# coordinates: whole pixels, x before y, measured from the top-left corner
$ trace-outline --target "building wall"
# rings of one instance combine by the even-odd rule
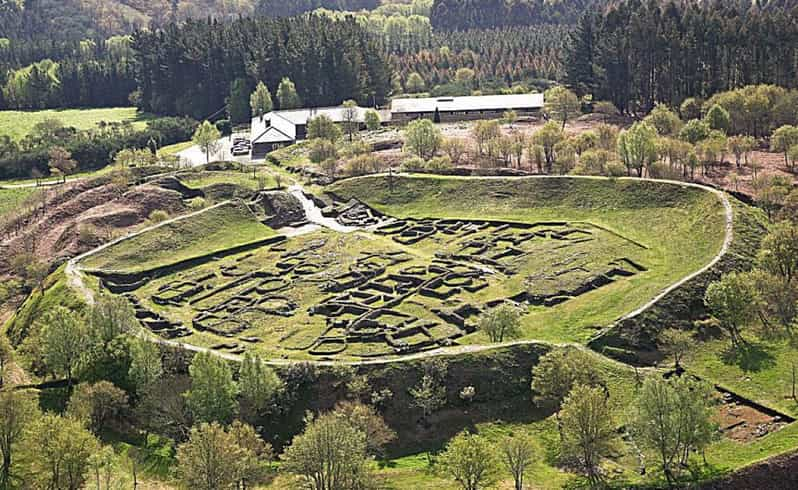
[[[489,119],[495,119],[503,117],[505,109],[499,110],[473,111],[465,111],[451,112],[439,111],[440,122],[450,122],[467,121]],[[435,112],[423,112],[421,113],[396,113],[392,114],[391,124],[401,124],[423,118],[435,121]],[[540,113],[539,109],[515,109],[519,116],[533,115]]]

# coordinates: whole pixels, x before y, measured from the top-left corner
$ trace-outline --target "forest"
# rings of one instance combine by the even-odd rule
[[[390,91],[391,72],[387,57],[379,44],[351,19],[339,23],[320,16],[306,16],[287,19],[242,19],[230,24],[198,21],[188,21],[181,25],[171,25],[160,31],[137,31],[133,36],[133,47],[137,53],[139,93],[139,108],[151,112],[207,117],[225,106],[234,80],[244,80],[250,89],[238,91],[236,96],[248,98],[257,81],[263,81],[274,93],[283,77],[288,77],[294,82],[300,99],[310,106],[333,105],[347,99],[354,99],[365,105],[384,103]]]
[[[617,5],[602,15],[595,12],[582,18],[572,37],[567,59],[568,83],[582,94],[592,94],[595,99],[612,101],[622,111],[634,113],[647,113],[658,101],[673,106],[680,104],[687,97],[707,97],[718,92],[750,84],[770,83],[789,88],[795,87],[798,70],[798,25],[792,12],[782,9],[742,11],[731,7],[712,9],[694,5],[644,3],[635,0]]]

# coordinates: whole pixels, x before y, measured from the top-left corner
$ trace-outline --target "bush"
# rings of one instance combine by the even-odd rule
[[[163,210],[155,210],[150,213],[148,218],[150,222],[156,224],[161,223],[165,221],[169,218],[169,214]]]
[[[198,210],[202,209],[206,207],[207,203],[205,199],[201,197],[195,197],[197,198],[190,199],[187,203],[188,207],[193,210]]]
[[[608,177],[620,177],[626,175],[626,167],[620,162],[616,161],[612,161],[607,163],[605,167],[606,175]]]
[[[425,168],[432,171],[447,170],[453,168],[451,159],[447,156],[442,156],[433,158],[426,163]]]
[[[349,176],[358,176],[363,175],[377,171],[379,164],[377,158],[371,154],[361,154],[347,161],[344,170],[345,174]]]
[[[426,162],[421,157],[413,156],[403,161],[400,166],[400,171],[405,172],[415,172],[423,170],[426,168]]]
[[[232,134],[232,125],[230,119],[222,119],[215,122],[215,126],[218,131],[224,136]]]
[[[336,145],[328,139],[317,138],[312,140],[310,144],[309,154],[309,158],[312,162],[317,164],[330,159],[338,159],[338,153]]]

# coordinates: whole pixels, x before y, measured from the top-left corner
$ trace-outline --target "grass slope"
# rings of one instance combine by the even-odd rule
[[[38,123],[47,119],[59,119],[64,125],[74,127],[81,130],[90,129],[97,126],[101,122],[131,122],[136,128],[144,128],[151,116],[139,113],[136,108],[130,107],[122,108],[72,109],[57,109],[34,111],[0,111],[0,135],[8,135],[17,140],[23,139],[33,128]]]
[[[717,196],[701,189],[671,184],[625,179],[545,178],[519,179],[476,179],[422,176],[394,177],[392,190],[385,175],[342,180],[331,187],[331,191],[344,199],[357,198],[385,213],[397,217],[438,218],[505,219],[524,222],[553,221],[585,221],[605,228],[648,247],[639,258],[649,271],[580,296],[555,308],[534,308],[524,318],[524,337],[554,342],[567,341],[585,342],[593,333],[592,326],[608,325],[624,314],[642,305],[666,287],[707,264],[720,249],[724,238],[724,209]],[[473,335],[466,340],[476,343],[485,343],[481,335]]]
[[[18,208],[23,201],[36,190],[33,188],[18,188],[14,189],[0,189],[0,217],[6,213]]]
[[[223,250],[253,242],[274,235],[274,231],[259,222],[242,202],[232,202],[224,204],[188,218],[174,221],[127,240],[122,241],[94,255],[87,257],[83,264],[86,268],[123,272],[139,272],[168,265],[198,256]]]

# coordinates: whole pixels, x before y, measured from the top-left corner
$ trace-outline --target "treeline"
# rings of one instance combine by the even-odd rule
[[[561,0],[557,1],[531,0],[435,0],[430,17],[433,27],[440,30],[461,30],[557,23],[558,24],[571,24],[576,22],[584,11],[600,11],[608,2],[604,0]]]
[[[286,19],[241,19],[229,24],[214,22],[188,21],[180,25],[172,24],[161,30],[134,32],[133,47],[137,52],[138,80],[139,90],[137,104],[143,110],[157,113],[205,118],[224,107],[235,81],[242,81],[251,89],[262,80],[274,94],[281,80],[286,76],[295,83],[298,94],[305,105],[316,106],[337,104],[346,99],[354,99],[364,105],[382,104],[389,95],[392,72],[386,55],[378,42],[352,19],[334,21],[323,16],[311,15]],[[240,82],[234,92],[248,96],[248,90],[240,90]]]
[[[0,109],[35,109],[61,107],[104,107],[129,105],[128,97],[136,88],[133,51],[130,46],[130,37],[118,36],[103,41],[85,40],[79,42],[59,41],[26,42],[10,41],[0,48]]]
[[[451,86],[458,83],[457,71],[463,67],[474,71],[474,81],[466,89],[477,89],[490,91],[520,83],[528,84],[539,79],[561,79],[565,72],[561,61],[566,48],[565,44],[570,31],[569,27],[557,25],[545,25],[513,28],[434,33],[429,48],[409,53],[392,55],[392,62],[406,91],[419,87],[407,86],[412,73],[418,74],[424,82],[422,89],[435,92],[444,92],[460,88]]]
[[[7,136],[0,136],[0,179],[27,178],[33,176],[49,175],[50,150],[55,147],[60,147],[67,151],[76,165],[74,171],[87,171],[107,166],[117,152],[127,148],[148,148],[154,151],[158,148],[191,139],[198,122],[188,118],[173,118],[169,117],[150,121],[146,130],[137,130],[129,123],[105,123],[95,129],[80,131],[70,127],[66,127],[56,120],[46,120],[36,126],[29,136],[18,142],[11,139]]]
[[[624,112],[645,113],[658,102],[676,106],[688,97],[707,97],[718,92],[749,84],[771,83],[790,88],[795,87],[798,70],[798,24],[793,13],[783,9],[752,10],[744,11],[734,7],[662,4],[632,0],[615,6],[604,14],[592,13],[582,19],[572,38],[567,61],[569,83],[582,94],[592,94],[594,99],[610,100]]]
[[[261,15],[273,17],[284,17],[295,16],[307,12],[321,8],[332,10],[344,11],[373,10],[380,6],[380,0],[293,0],[289,1],[281,0],[259,0],[256,9],[256,13]]]

